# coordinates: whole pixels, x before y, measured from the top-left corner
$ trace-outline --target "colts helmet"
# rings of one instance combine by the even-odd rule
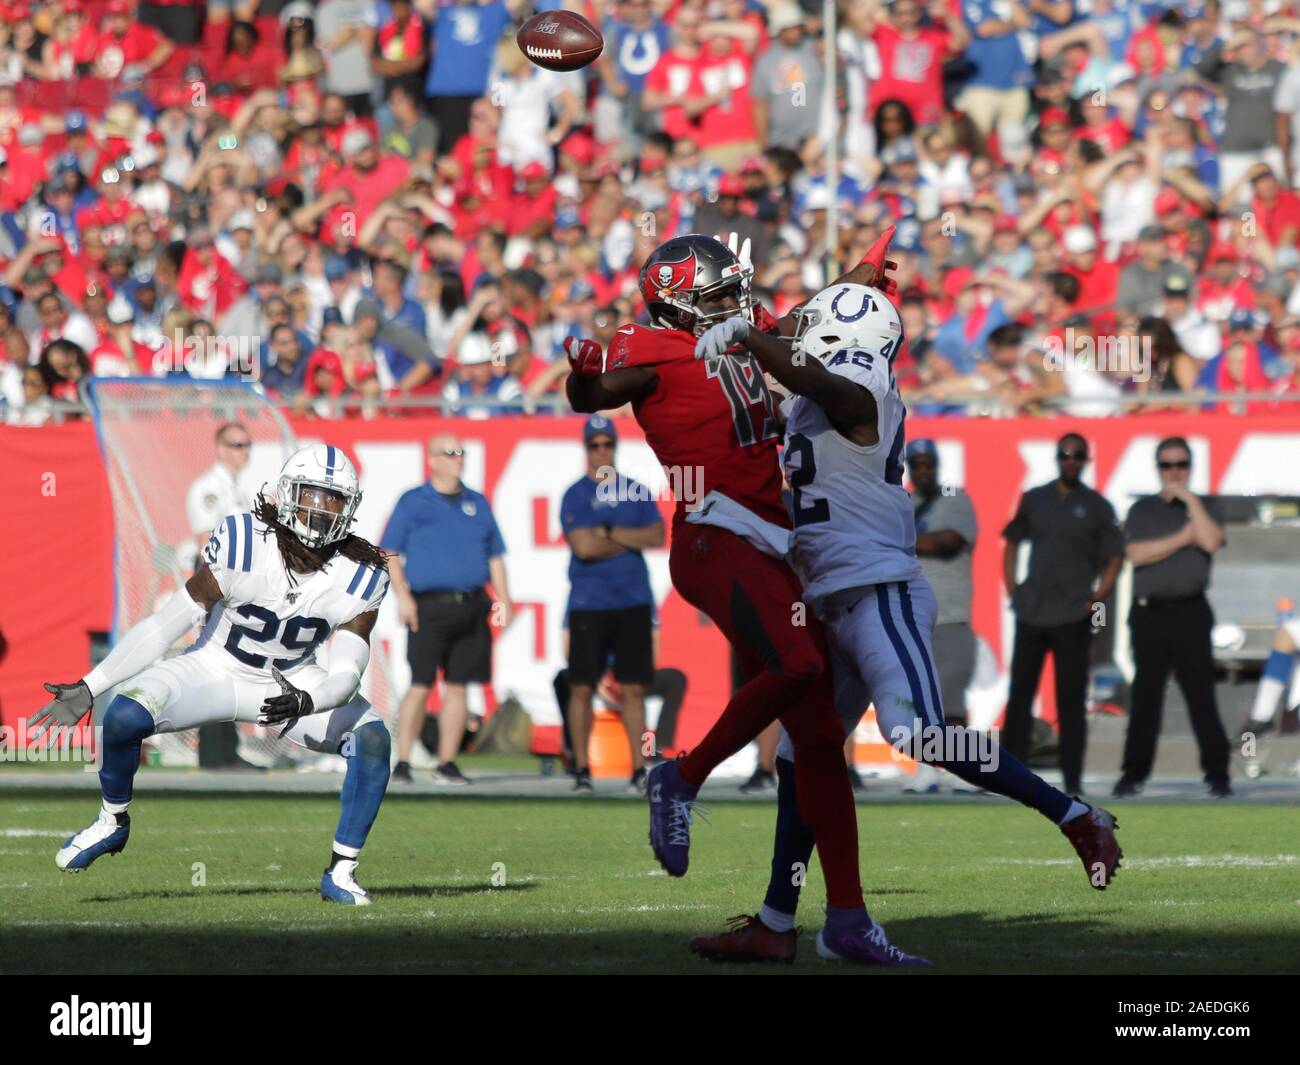
[[[849,347],[860,348],[877,355],[883,355],[892,363],[903,340],[903,329],[900,316],[886,294],[877,288],[852,283],[839,283],[824,289],[807,301],[797,313],[794,348],[821,360],[834,351]]]
[[[277,484],[277,519],[309,547],[315,548],[344,539],[349,533],[355,512],[362,497],[355,468],[340,448],[321,444],[302,448],[289,457],[282,468]],[[305,489],[323,490],[342,498],[341,508],[336,512],[303,501],[302,496]],[[305,512],[307,519],[305,523],[299,517],[300,512]]]
[[[741,314],[752,322],[753,299],[749,291],[754,268],[742,264],[738,256],[719,240],[700,234],[690,234],[671,239],[659,246],[646,260],[640,272],[639,287],[652,320],[661,327],[684,330],[700,336],[714,323]],[[734,287],[739,309],[725,309],[709,313],[700,310],[697,305],[702,296],[718,294]]]

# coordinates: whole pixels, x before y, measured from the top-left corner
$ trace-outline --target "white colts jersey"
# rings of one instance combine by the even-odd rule
[[[291,580],[273,531],[250,513],[232,513],[219,521],[202,553],[224,596],[214,609],[194,650],[201,648],[226,660],[233,671],[267,680],[273,666],[286,674],[314,661],[317,648],[338,627],[379,606],[390,584],[386,568],[365,564],[336,553],[322,570],[309,574],[294,574]]]
[[[790,488],[794,531],[793,562],[805,585],[805,598],[815,606],[829,594],[845,589],[913,579],[923,572],[915,550],[915,526],[911,498],[902,486],[905,408],[886,357],[851,347],[825,357],[825,368],[866,388],[874,396],[878,413],[879,442],[871,447],[854,444],[835,429],[820,406],[806,397],[796,396],[786,401],[787,426],[782,462]]]

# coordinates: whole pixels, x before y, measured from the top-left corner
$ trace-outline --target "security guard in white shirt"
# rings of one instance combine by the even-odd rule
[[[240,476],[249,463],[251,452],[251,438],[246,428],[237,422],[227,422],[218,429],[215,438],[217,459],[213,466],[193,482],[187,491],[186,504],[189,528],[196,538],[193,560],[206,542],[218,520],[225,515],[251,510],[254,501],[252,495],[240,481]]]
[[[254,496],[240,481],[240,476],[250,461],[252,440],[248,430],[239,422],[227,422],[218,429],[215,436],[216,461],[212,467],[193,482],[187,491],[186,502],[188,525],[196,540],[188,560],[191,569],[197,565],[198,553],[207,542],[219,520],[225,515],[252,510]],[[207,768],[257,768],[238,755],[238,731],[230,721],[199,726],[198,733],[200,767]]]

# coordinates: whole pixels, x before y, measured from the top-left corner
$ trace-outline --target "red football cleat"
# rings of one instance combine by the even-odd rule
[[[1061,830],[1071,842],[1082,861],[1091,886],[1103,891],[1118,872],[1123,854],[1114,831],[1119,827],[1112,814],[1102,808],[1094,806],[1085,814],[1061,826]]]
[[[728,919],[730,930],[719,935],[694,937],[690,943],[691,951],[711,961],[734,962],[793,963],[796,957],[797,945],[797,933],[793,930],[782,933],[771,931],[755,916],[739,915]]]

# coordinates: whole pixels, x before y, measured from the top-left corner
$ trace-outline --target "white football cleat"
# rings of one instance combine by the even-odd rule
[[[372,904],[371,896],[356,882],[355,873],[358,864],[357,860],[340,860],[330,869],[324,872],[321,883],[321,896],[323,900],[347,905],[368,906]]]
[[[127,813],[113,814],[101,809],[97,818],[91,825],[68,838],[56,855],[56,864],[62,870],[74,873],[79,872],[88,867],[99,857],[105,854],[118,854],[125,848],[130,833],[130,819]]]

